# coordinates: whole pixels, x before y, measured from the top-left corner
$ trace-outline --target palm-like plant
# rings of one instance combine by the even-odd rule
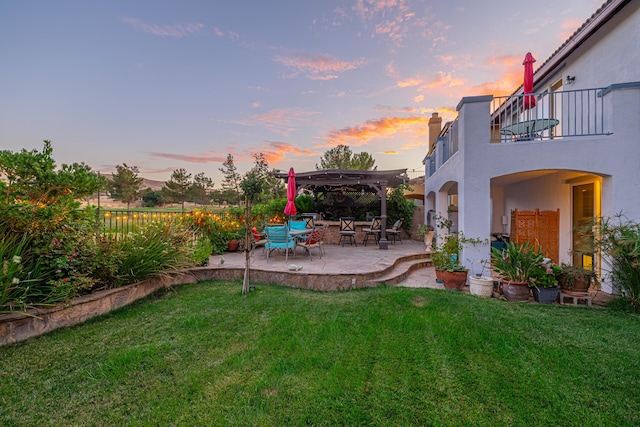
[[[501,275],[506,281],[513,282],[529,282],[531,278],[538,276],[539,272],[542,268],[543,256],[538,248],[537,252],[529,241],[522,244],[511,242],[503,250],[492,248],[491,258],[494,270]]]

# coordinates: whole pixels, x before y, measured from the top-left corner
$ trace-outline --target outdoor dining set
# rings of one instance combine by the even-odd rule
[[[259,247],[263,247],[268,261],[273,251],[283,252],[287,262],[289,254],[296,256],[297,248],[303,248],[312,260],[311,250],[316,248],[321,259],[325,251],[325,239],[329,227],[329,223],[315,224],[315,214],[301,214],[298,220],[289,219],[285,224],[270,224],[264,227],[264,231],[260,232],[254,227],[252,231],[253,240],[250,247],[252,252]],[[339,222],[340,228],[339,233],[340,239],[338,243],[343,246],[348,244],[357,246],[356,237],[357,232],[355,217],[341,217]],[[366,247],[371,238],[377,245],[382,236],[381,217],[375,216],[367,226],[363,226],[361,230],[364,235],[361,244]],[[395,222],[391,228],[385,228],[387,239],[393,243],[397,240],[403,243],[400,234],[403,218]]]

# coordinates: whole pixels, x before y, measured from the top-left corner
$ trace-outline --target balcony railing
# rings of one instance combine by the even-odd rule
[[[491,103],[491,142],[505,142],[550,139],[604,135],[608,134],[605,123],[603,88],[536,93],[524,95],[515,95],[507,97],[494,97]]]
[[[438,144],[441,143],[442,163],[443,164],[454,154],[458,151],[458,119],[456,118],[451,124],[444,135],[438,138]]]

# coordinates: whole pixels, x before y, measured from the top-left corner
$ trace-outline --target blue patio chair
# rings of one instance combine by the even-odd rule
[[[308,229],[306,221],[302,220],[297,221],[289,220],[288,225],[289,229],[293,235],[296,235],[297,242],[300,243],[306,240],[309,234],[304,234],[298,235],[294,232],[301,231],[307,231]],[[310,235],[310,230],[309,233]]]
[[[267,241],[265,244],[265,248],[267,252],[267,262],[268,262],[271,250],[285,250],[285,260],[288,261],[288,252],[290,248],[292,250],[295,258],[295,251],[296,241],[290,234],[287,226],[270,226],[265,228],[265,232],[267,237]]]

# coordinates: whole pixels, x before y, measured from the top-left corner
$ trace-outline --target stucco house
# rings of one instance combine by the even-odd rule
[[[488,237],[493,233],[509,234],[522,224],[516,223],[520,211],[547,213],[555,217],[547,250],[552,253],[555,262],[601,267],[599,254],[574,254],[577,237],[575,227],[594,217],[623,213],[630,219],[640,222],[640,0],[608,0],[563,44],[535,70],[532,95],[524,95],[522,86],[510,97],[478,96],[462,98],[457,107],[458,117],[444,127],[425,158],[425,222],[435,213],[454,219],[455,227],[469,237]],[[465,247],[459,259],[470,269],[478,260],[489,258],[489,244]],[[604,282],[602,291],[613,292],[611,286]]]

